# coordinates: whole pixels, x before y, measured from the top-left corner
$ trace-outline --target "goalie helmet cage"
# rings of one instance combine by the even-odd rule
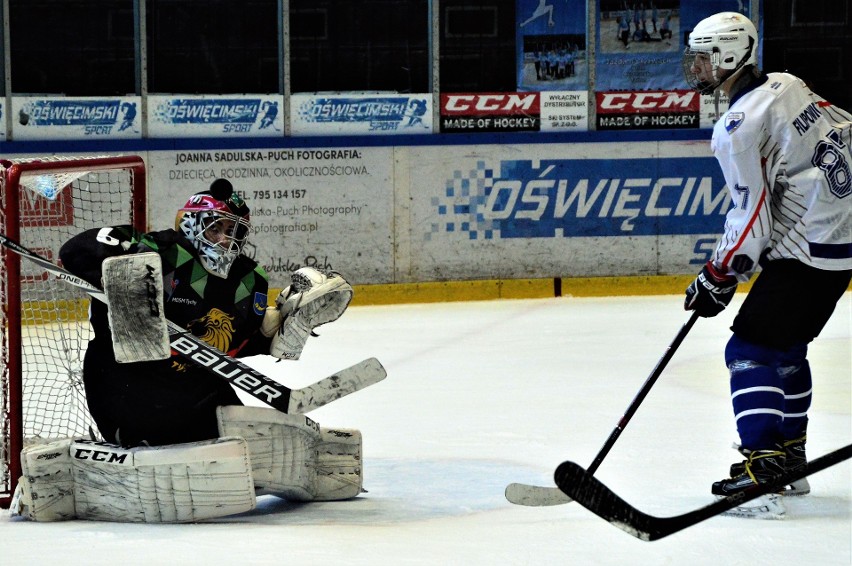
[[[0,247],[0,305],[0,410],[2,414],[0,442],[0,507],[8,507],[21,471],[20,454],[25,444],[66,437],[85,436],[94,425],[87,409],[82,379],[82,364],[86,346],[92,335],[88,319],[88,297],[84,292],[64,283],[5,247]],[[0,232],[52,261],[57,261],[60,246],[71,237],[87,229],[126,224],[145,232],[147,223],[145,164],[139,156],[116,157],[54,157],[0,160]]]

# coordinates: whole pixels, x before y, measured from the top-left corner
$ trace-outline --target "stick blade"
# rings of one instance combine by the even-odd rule
[[[509,502],[517,505],[537,507],[544,506],[554,506],[569,503],[573,500],[556,487],[539,486],[520,483],[510,483],[505,490],[505,497]]]
[[[303,414],[308,412],[381,381],[387,376],[386,370],[377,358],[369,358],[362,361],[325,378],[308,387],[292,391],[290,395],[290,401],[288,413],[293,414],[297,413]]]
[[[653,529],[651,517],[639,511],[626,502],[586,470],[574,462],[566,461],[558,466],[554,475],[554,480],[561,491],[566,495],[593,513],[635,537],[647,541],[655,540],[661,538],[661,534]]]

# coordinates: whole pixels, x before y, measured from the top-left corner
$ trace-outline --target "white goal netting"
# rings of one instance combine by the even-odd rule
[[[19,451],[22,443],[87,434],[93,423],[87,409],[82,378],[83,358],[91,333],[87,315],[89,301],[85,293],[59,280],[45,270],[4,247],[0,247],[3,268],[0,274],[0,296],[2,300],[0,354],[0,408],[2,412],[2,435],[0,441],[0,504],[7,502],[17,478]],[[144,165],[139,158],[90,157],[86,158],[47,158],[0,161],[0,231],[29,250],[53,262],[58,262],[58,250],[70,237],[88,229],[121,224],[132,224],[144,231]]]

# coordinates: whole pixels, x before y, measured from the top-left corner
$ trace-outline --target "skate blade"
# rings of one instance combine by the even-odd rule
[[[787,497],[797,497],[806,495],[810,493],[811,489],[807,478],[803,478],[792,483],[784,489],[783,495]]]
[[[764,519],[776,520],[785,519],[786,511],[781,495],[773,493],[764,495],[742,505],[731,509],[721,514],[725,516],[754,519]]]

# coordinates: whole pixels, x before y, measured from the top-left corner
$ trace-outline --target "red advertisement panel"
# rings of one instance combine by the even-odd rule
[[[441,132],[447,133],[540,131],[540,98],[537,92],[526,93],[442,93],[441,98]]]
[[[689,90],[674,90],[670,91],[620,91],[596,93],[597,130],[644,129],[697,128],[700,124],[700,97],[696,92]]]

